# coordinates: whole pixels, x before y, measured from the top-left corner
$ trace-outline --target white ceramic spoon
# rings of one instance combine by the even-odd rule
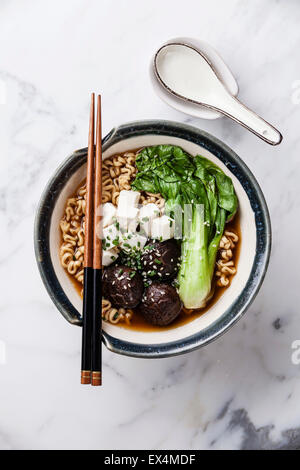
[[[205,55],[198,49],[189,44],[177,43],[169,43],[162,46],[157,52],[154,57],[154,71],[157,78],[161,84],[168,92],[181,99],[212,109],[229,117],[243,126],[271,145],[277,145],[282,141],[282,136],[279,131],[244,105],[235,97],[228,92],[213,66]]]

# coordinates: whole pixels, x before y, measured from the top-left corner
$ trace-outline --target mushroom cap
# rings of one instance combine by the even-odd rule
[[[168,284],[156,282],[153,282],[145,291],[139,307],[139,310],[147,321],[154,325],[165,326],[174,321],[180,313],[182,307],[182,303],[178,294],[175,288]]]
[[[126,266],[112,266],[104,270],[102,285],[103,292],[103,296],[112,302],[113,305],[117,307],[129,308],[133,308],[137,306],[141,300],[144,288],[142,276],[134,269]]]
[[[151,275],[151,279],[163,280],[168,281],[173,279],[176,275],[178,271],[180,254],[180,249],[178,245],[175,240],[168,240],[163,242],[150,242],[145,248],[141,260],[144,271],[149,272],[154,272],[158,273],[152,276]]]

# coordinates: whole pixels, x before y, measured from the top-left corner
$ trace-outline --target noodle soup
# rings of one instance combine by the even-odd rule
[[[104,244],[103,258],[105,266],[104,271],[108,281],[103,284],[108,286],[102,300],[102,316],[104,321],[123,327],[145,331],[155,331],[159,329],[177,327],[192,320],[197,316],[205,314],[219,299],[230,286],[232,278],[236,275],[241,238],[238,209],[234,212],[229,222],[225,223],[221,234],[216,228],[211,244],[213,250],[213,240],[217,240],[213,262],[209,291],[204,299],[199,299],[199,306],[184,305],[195,295],[187,292],[183,270],[184,260],[182,246],[186,241],[175,240],[171,225],[173,223],[172,212],[168,212],[169,199],[163,197],[161,193],[146,190],[152,183],[147,180],[148,171],[141,170],[141,164],[137,161],[144,158],[143,164],[147,165],[147,155],[144,148],[117,154],[103,161],[103,197],[104,217],[110,218],[110,210],[113,215],[107,227],[102,227],[108,238],[103,238]],[[60,251],[61,264],[71,278],[78,293],[82,296],[83,274],[85,198],[86,194],[85,180],[67,201],[63,217],[59,223],[62,236]],[[128,224],[117,239],[115,232],[124,218]],[[176,154],[188,167],[193,157],[188,156],[183,159],[179,151],[175,150]],[[141,291],[141,297],[137,299],[127,297],[130,290]],[[169,185],[176,183],[174,176],[168,174],[166,178]],[[199,161],[198,173],[205,166],[206,162]],[[138,200],[131,206],[130,199],[133,195]],[[126,209],[121,212],[123,200],[127,201]],[[207,179],[213,185],[213,179],[210,173]],[[139,215],[145,212],[150,214],[148,218]],[[196,272],[201,273],[202,266],[197,266]],[[112,292],[116,283],[118,292]],[[163,316],[164,310],[168,312],[168,317]],[[160,166],[157,174],[162,175]],[[158,311],[159,304],[165,305]],[[149,151],[150,158],[156,159]],[[212,174],[218,170],[212,168]],[[208,207],[213,207],[213,200]],[[192,271],[188,276],[193,276]],[[128,238],[132,232],[132,238]]]

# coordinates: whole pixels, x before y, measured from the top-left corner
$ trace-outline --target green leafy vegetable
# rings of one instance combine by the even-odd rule
[[[178,277],[180,296],[187,308],[199,308],[204,306],[211,291],[211,283],[214,271],[216,256],[221,238],[223,234],[226,222],[232,218],[238,208],[238,202],[232,181],[219,167],[209,160],[199,155],[192,157],[179,147],[168,145],[161,145],[144,148],[138,155],[136,161],[138,172],[131,186],[136,190],[160,193],[166,201],[166,212],[175,218],[175,226],[178,205],[182,210],[189,224],[183,223],[183,236],[181,246],[182,261]]]

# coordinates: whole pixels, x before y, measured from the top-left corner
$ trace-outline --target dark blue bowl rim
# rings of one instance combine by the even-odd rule
[[[159,344],[142,344],[120,340],[103,331],[103,341],[107,348],[117,353],[134,357],[153,358],[161,358],[185,353],[194,350],[207,344],[216,339],[237,322],[246,311],[259,291],[267,269],[271,250],[271,226],[269,214],[265,199],[259,185],[251,171],[232,149],[218,139],[206,132],[189,125],[170,121],[154,120],[147,120],[128,123],[113,129],[103,140],[103,150],[122,140],[147,134],[172,136],[189,141],[201,146],[209,151],[225,164],[230,171],[235,175],[247,193],[255,218],[257,242],[256,247],[256,253],[251,272],[245,287],[241,293],[219,319],[207,328],[188,337],[175,341]],[[35,221],[34,237],[35,255],[42,280],[52,300],[65,319],[72,324],[81,326],[81,316],[68,299],[57,278],[51,261],[49,241],[49,230],[53,208],[61,190],[71,175],[86,161],[87,148],[74,151],[61,165],[56,171],[48,183],[42,195],[38,208]]]

